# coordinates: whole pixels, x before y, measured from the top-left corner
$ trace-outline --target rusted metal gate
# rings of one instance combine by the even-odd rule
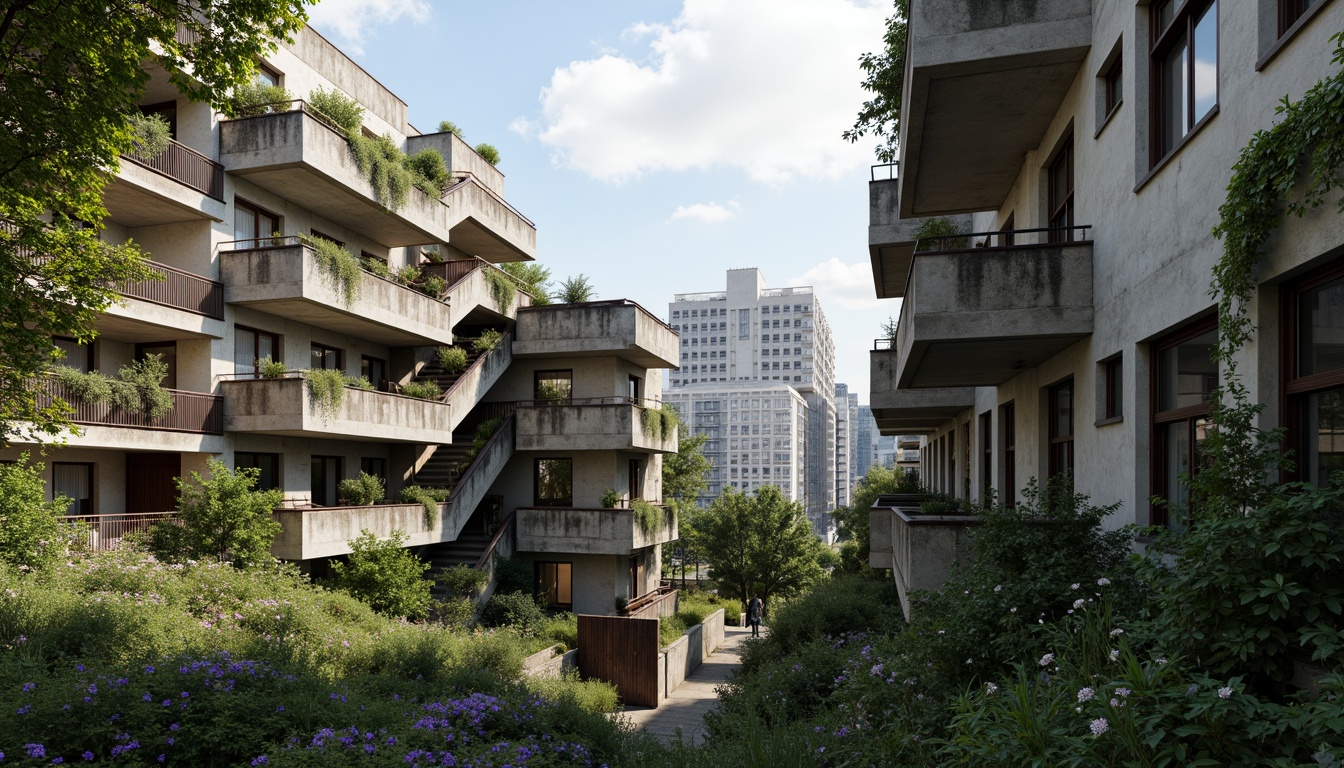
[[[622,702],[627,705],[657,707],[658,703],[658,681],[659,620],[655,618],[648,619],[586,615],[579,615],[578,620],[578,665],[581,675],[587,679],[598,679],[614,684]]]

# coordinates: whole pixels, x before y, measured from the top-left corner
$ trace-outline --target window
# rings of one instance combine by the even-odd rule
[[[281,231],[280,218],[275,214],[271,213],[240,198],[235,197],[234,205],[235,209],[234,239],[242,241],[259,241]],[[270,240],[263,242],[240,243],[235,247],[263,247],[272,244]]]
[[[544,458],[535,460],[535,482],[534,501],[536,506],[568,507],[572,505],[572,460],[568,458]]]
[[[992,428],[992,412],[986,411],[979,416],[979,437],[981,448],[980,486],[981,502],[987,506],[990,502],[992,494],[992,475],[991,471],[993,451]]]
[[[167,372],[161,384],[164,388],[177,389],[177,350],[175,341],[159,343],[145,343],[137,344],[135,348],[135,358],[136,362],[144,360],[150,355],[157,355],[161,361],[167,366]]]
[[[387,382],[386,370],[387,366],[384,360],[365,355],[361,359],[361,375],[366,379],[378,390],[385,390]]]
[[[65,515],[86,515],[93,514],[93,464],[86,463],[52,462],[52,480],[50,490],[52,501],[62,496],[70,500],[70,504],[65,511]]]
[[[53,337],[53,345],[65,355],[60,364],[87,373],[94,369],[93,343],[81,343],[72,338],[62,337]]]
[[[1074,467],[1074,395],[1073,382],[1071,379],[1048,389],[1048,436],[1049,440],[1048,467],[1048,475],[1052,477],[1065,473],[1071,473]]]
[[[1189,503],[1188,491],[1180,476],[1199,470],[1200,447],[1210,428],[1210,392],[1218,386],[1218,370],[1210,355],[1217,343],[1216,321],[1211,319],[1181,330],[1155,343],[1151,399],[1153,404],[1153,446],[1152,489],[1156,495],[1166,500],[1167,505],[1153,505],[1152,524],[1183,527],[1185,510]]]
[[[737,310],[738,316],[739,339],[746,339],[750,338],[751,332],[750,310]]]
[[[955,431],[949,431],[944,440],[944,456],[946,463],[946,474],[944,480],[944,492],[952,495],[956,494],[955,472],[956,468],[955,459],[955,449],[956,435]]]
[[[279,86],[281,83],[281,77],[280,73],[264,63],[258,63],[258,67],[254,77],[256,84],[264,86]]]
[[[1050,242],[1068,242],[1072,240],[1072,227],[1074,223],[1074,203],[1073,190],[1074,186],[1073,145],[1072,136],[1068,136],[1048,168],[1048,197],[1050,218],[1047,226],[1052,230],[1048,233]]]
[[[572,370],[552,370],[548,371],[535,371],[534,376],[534,400],[543,402],[561,404],[566,404],[571,401],[572,393]]]
[[[311,499],[313,504],[319,506],[335,506],[338,502],[338,492],[337,488],[343,474],[343,461],[341,457],[331,456],[312,456],[311,463]]]
[[[1118,54],[1105,73],[1103,78],[1104,88],[1103,115],[1108,116],[1119,106],[1122,99],[1123,58]]]
[[[177,105],[176,100],[140,106],[141,113],[147,116],[157,115],[168,124],[170,138],[176,140],[178,136],[177,111]]]
[[[279,335],[237,325],[235,325],[235,373],[256,375],[258,371],[258,362],[265,359],[281,361]]]
[[[387,460],[383,458],[377,458],[365,457],[360,459],[361,472],[381,479],[386,487],[388,477],[387,470]]]
[[[234,465],[235,471],[246,469],[258,469],[258,477],[255,490],[269,490],[281,487],[281,480],[279,470],[279,455],[270,453],[235,452],[234,459]]]
[[[1099,425],[1120,421],[1123,415],[1122,406],[1123,384],[1123,357],[1118,354],[1099,363],[1099,382],[1100,386],[1098,408],[1101,418],[1095,423]]]
[[[1336,264],[1294,283],[1287,292],[1284,308],[1284,323],[1290,334],[1291,342],[1286,349],[1284,369],[1284,390],[1288,397],[1285,423],[1289,429],[1289,444],[1295,452],[1296,464],[1295,478],[1323,486],[1329,483],[1331,474],[1344,469],[1344,313],[1344,266]]]
[[[1183,0],[1165,0],[1151,5],[1152,113],[1152,148],[1150,165],[1154,166],[1175,148],[1200,120],[1209,115],[1217,103],[1217,78],[1218,60],[1217,1]]]
[[[639,459],[630,459],[628,466],[628,486],[629,498],[631,501],[643,498],[644,462]]]
[[[1278,36],[1282,37],[1298,20],[1304,16],[1309,9],[1320,4],[1322,0],[1278,0]]]
[[[335,370],[340,371],[344,369],[343,362],[343,350],[316,343],[311,343],[310,368],[317,370]]]
[[[535,580],[536,592],[545,597],[548,608],[567,611],[572,609],[572,562],[536,562],[535,567]]]

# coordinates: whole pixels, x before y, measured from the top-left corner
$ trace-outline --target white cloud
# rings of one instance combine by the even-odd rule
[[[726,207],[712,201],[708,203],[696,203],[689,206],[681,205],[671,214],[670,220],[687,219],[694,219],[705,222],[720,222],[734,217],[740,208],[739,204],[735,199]]]
[[[813,267],[803,274],[788,281],[789,286],[812,285],[824,306],[836,304],[850,310],[866,310],[882,306],[876,297],[870,262],[864,261],[846,265],[840,259],[833,257],[827,261]]]
[[[522,117],[517,117],[510,122],[507,127],[508,130],[522,137],[527,138],[533,133],[534,127],[529,119]]]
[[[554,162],[608,182],[622,182],[654,171],[737,167],[759,182],[778,184],[796,177],[833,179],[872,160],[868,144],[850,144],[839,138],[865,99],[857,59],[862,52],[879,50],[890,3],[859,0],[684,0],[681,12],[670,24],[636,24],[625,31],[625,41],[643,47],[637,55],[606,54],[558,68],[541,96],[544,127],[539,138],[554,149]]]
[[[360,55],[364,53],[363,45],[371,28],[400,21],[404,19],[423,23],[431,17],[431,8],[427,0],[324,0],[308,9],[309,21],[324,34],[331,34],[337,38],[336,42],[353,55]]]

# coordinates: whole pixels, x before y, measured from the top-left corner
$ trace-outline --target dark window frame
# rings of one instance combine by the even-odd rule
[[[324,363],[320,370],[332,370],[344,372],[345,368],[344,349],[316,342],[310,342],[310,369],[313,361],[318,358],[314,353],[321,352]],[[329,353],[334,353],[335,362],[335,366],[330,368],[325,365],[325,362]]]
[[[994,448],[992,420],[992,411],[986,411],[979,415],[979,437],[981,445],[981,460],[980,483],[981,500],[985,507],[989,505],[993,489],[992,461]]]
[[[1016,466],[1015,461],[1016,423],[1015,402],[1011,401],[1000,406],[1001,461],[1002,468],[1003,486],[1002,496],[1004,505],[1010,508],[1015,506],[1016,498]]]
[[[573,369],[549,369],[533,371],[533,401],[557,405],[569,404],[573,399]],[[567,396],[554,398],[543,397],[540,388],[544,380],[562,381],[566,379],[569,383],[569,390]]]
[[[1047,190],[1048,240],[1052,243],[1072,242],[1073,238],[1073,228],[1075,219],[1074,202],[1075,178],[1073,135],[1069,133],[1062,141],[1060,147],[1051,160],[1047,168]],[[1059,170],[1063,170],[1067,183],[1067,190],[1058,190],[1057,175]]]
[[[239,238],[235,237],[236,240],[255,240],[258,247],[266,245],[263,240],[272,237],[276,232],[283,232],[283,220],[281,216],[269,210],[242,197],[235,195],[234,200],[234,234],[237,235],[237,217],[240,210],[250,212],[252,216],[252,232],[250,237]],[[260,222],[263,216],[268,217],[273,220],[275,225],[270,232],[261,232]]]
[[[1073,376],[1047,387],[1047,426],[1048,446],[1047,477],[1052,478],[1065,473],[1072,473],[1075,467],[1075,437],[1077,429],[1077,392]],[[1066,433],[1059,422],[1060,396],[1066,389],[1069,394],[1068,429]]]
[[[1117,354],[1099,362],[1101,384],[1100,417],[1094,425],[1099,426],[1123,421],[1123,355]]]
[[[48,484],[47,496],[53,501],[56,496],[56,487],[55,476],[57,467],[83,467],[87,472],[87,479],[89,490],[89,496],[87,500],[87,509],[80,508],[73,512],[68,507],[63,514],[67,516],[89,515],[96,514],[97,500],[97,475],[95,462],[86,462],[52,461],[51,466],[51,480]],[[81,500],[72,499],[72,507],[78,505]]]
[[[277,453],[249,451],[234,451],[234,472],[242,468],[250,468],[255,467],[263,469],[263,474],[258,477],[258,484],[254,490],[283,489],[284,485],[281,454]],[[273,459],[273,484],[267,486],[263,484],[264,476],[264,469],[258,460],[262,457]],[[239,457],[251,457],[252,463],[246,464],[240,467],[239,462]]]
[[[386,391],[389,380],[387,376],[388,365],[385,359],[376,357],[369,355],[361,355],[361,375],[369,380],[376,390],[381,391]],[[381,367],[381,374],[375,381],[374,369],[376,364]]]
[[[1149,166],[1152,170],[1180,147],[1186,138],[1194,134],[1200,125],[1219,111],[1218,73],[1221,69],[1221,26],[1218,22],[1218,0],[1169,0],[1169,2],[1153,2],[1149,10],[1150,38],[1149,137],[1150,141]],[[1214,15],[1215,76],[1213,104],[1204,115],[1195,116],[1195,61],[1194,48],[1196,24],[1212,6]],[[1183,45],[1186,49],[1184,68],[1185,97],[1184,102],[1186,129],[1181,135],[1172,137],[1170,146],[1165,145],[1163,138],[1166,117],[1163,79],[1165,58],[1173,49]],[[1174,7],[1172,20],[1163,26],[1160,18],[1162,9],[1170,5]]]
[[[1282,423],[1288,428],[1284,447],[1294,453],[1293,471],[1283,473],[1282,479],[1307,482],[1309,477],[1306,467],[1308,429],[1306,423],[1306,403],[1312,395],[1344,387],[1344,367],[1304,374],[1299,374],[1301,330],[1300,305],[1301,295],[1344,277],[1344,259],[1301,276],[1283,287],[1281,306],[1281,403]]]
[[[547,609],[569,611],[573,609],[573,561],[534,561],[534,592],[539,595],[544,596],[547,601]],[[559,601],[560,565],[568,568],[569,593],[570,601],[566,602]],[[546,589],[543,573],[549,566],[553,571],[556,590]],[[551,599],[554,593],[557,599]]]
[[[1171,478],[1167,476],[1165,430],[1176,424],[1184,423],[1190,432],[1188,436],[1191,453],[1190,469],[1198,472],[1199,461],[1195,449],[1197,444],[1194,432],[1200,419],[1209,417],[1212,409],[1211,401],[1196,405],[1161,410],[1161,398],[1162,352],[1218,329],[1216,315],[1191,323],[1151,343],[1150,390],[1150,499],[1160,499]],[[1150,505],[1150,525],[1169,527],[1173,522],[1169,513],[1169,505],[1154,503]]]
[[[72,337],[58,335],[52,337],[54,347],[57,340],[71,343],[84,352],[85,359],[81,370],[86,373],[96,370],[95,365],[94,345],[97,343],[96,340],[87,342],[81,342],[77,339]],[[64,361],[69,361],[69,354],[68,353]]]
[[[324,507],[330,507],[339,505],[339,492],[338,488],[340,481],[344,479],[345,457],[337,455],[315,455],[310,455],[310,479],[315,482],[310,482],[310,499],[312,504]],[[316,482],[316,476],[319,466],[322,467],[323,480],[330,482],[333,488],[331,498],[327,498],[325,486],[320,491],[321,497]],[[335,480],[326,477],[326,468],[329,461],[335,463]],[[328,483],[324,482],[324,486]]]
[[[1314,4],[1320,3],[1322,0],[1277,0],[1277,32],[1276,39],[1283,38],[1298,20],[1305,16]]]
[[[574,484],[573,461],[572,457],[536,457],[534,461],[534,507],[557,507],[561,508],[573,506],[573,488]],[[541,495],[541,467],[543,462],[566,462],[569,466],[569,496],[550,499],[543,499]]]
[[[237,332],[242,330],[254,334],[253,349],[253,363],[250,375],[254,377],[259,377],[261,373],[257,370],[256,361],[261,360],[260,351],[260,340],[263,336],[271,338],[276,355],[270,358],[274,362],[283,362],[283,348],[280,334],[240,324],[234,324],[234,335],[235,347],[237,343]],[[247,375],[247,372],[235,370],[235,373]],[[235,348],[235,369],[237,365],[237,356]]]
[[[1104,118],[1110,116],[1121,104],[1123,100],[1123,54],[1118,54],[1103,75],[1104,96],[1103,109]]]

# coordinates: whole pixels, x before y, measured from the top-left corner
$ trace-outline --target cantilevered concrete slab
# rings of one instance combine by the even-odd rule
[[[900,211],[905,218],[997,209],[1019,175],[1023,154],[1037,148],[1090,47],[1092,31],[1091,0],[1034,0],[1025,3],[996,0],[911,0],[900,140],[902,160]]]
[[[644,368],[676,368],[679,360],[679,336],[674,330],[639,305],[629,300],[615,300],[573,304],[534,306],[520,309],[517,314],[516,336],[513,347],[514,358],[543,357],[592,357],[616,355]]]
[[[875,166],[874,169],[887,169],[888,178],[875,178],[869,181],[870,212],[869,217],[869,249],[877,298],[899,298],[904,296],[916,240],[916,234],[930,217],[902,218],[900,214],[900,189],[896,163],[885,166]],[[972,224],[970,213],[950,217],[951,223],[960,229],[969,232]]]
[[[927,434],[935,431],[963,411],[974,406],[974,388],[968,387],[922,389],[896,389],[897,352],[891,348],[870,352],[870,406],[881,435]]]
[[[343,389],[340,403],[333,413],[325,413],[309,392],[307,382],[299,375],[292,374],[280,379],[243,379],[222,381],[225,431],[378,442],[394,442],[440,444],[451,442],[449,405],[440,401],[414,398],[401,395],[349,387]]]
[[[1036,366],[1093,331],[1093,273],[1091,241],[965,249],[916,253],[895,339],[897,389],[989,386],[1001,384],[1026,369]]]
[[[676,514],[670,510],[664,510],[662,521],[653,530],[644,531],[631,509],[525,508],[519,508],[516,514],[516,528],[517,550],[521,552],[629,555],[648,547],[678,539],[678,523]]]
[[[516,441],[518,450],[562,452],[588,450],[664,453],[676,452],[678,443],[676,429],[666,435],[655,435],[644,428],[644,409],[625,398],[614,397],[575,402],[571,404],[540,404],[519,408],[516,413]]]

